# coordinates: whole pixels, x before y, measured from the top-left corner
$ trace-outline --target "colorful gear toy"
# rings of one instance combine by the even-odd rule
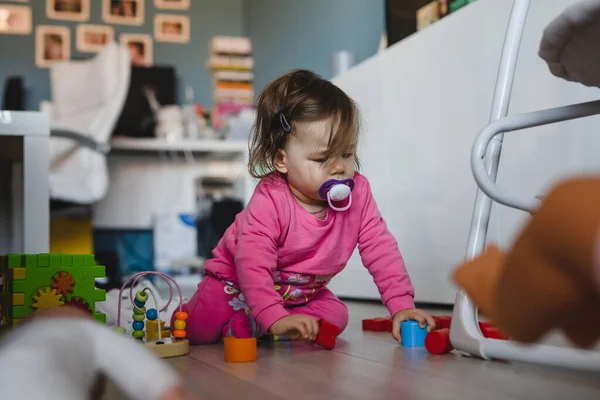
[[[91,315],[92,311],[88,303],[83,299],[79,297],[72,297],[69,301],[65,301],[65,305],[70,305],[76,307],[77,307],[90,313]]]
[[[73,291],[73,286],[75,282],[72,277],[72,274],[65,272],[61,272],[53,277],[54,283],[50,286],[58,291],[57,292],[63,296],[66,296],[66,294]]]
[[[57,294],[57,290],[47,287],[42,289],[38,289],[38,296],[33,296],[35,303],[31,306],[39,311],[50,308],[61,306],[65,303],[59,299],[61,299],[61,295]]]

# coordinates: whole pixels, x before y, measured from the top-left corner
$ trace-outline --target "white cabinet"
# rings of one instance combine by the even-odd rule
[[[359,152],[365,173],[371,182],[375,197],[391,231],[398,241],[416,290],[416,301],[453,304],[456,290],[450,279],[453,268],[464,259],[476,187],[470,169],[469,156],[474,138],[488,122],[498,64],[512,1],[479,0],[472,4],[397,44],[352,69],[334,81],[358,102],[364,117],[364,132]],[[579,173],[600,171],[600,137],[597,133],[600,126],[600,116],[533,129],[506,136],[498,180],[499,185],[528,197],[543,193],[556,179]],[[599,98],[598,91],[555,78],[537,54],[543,28],[556,16],[576,0],[533,0],[521,48],[509,115]],[[331,284],[331,289],[340,296],[378,299],[380,294],[356,254],[346,269]],[[504,246],[512,241],[528,215],[499,205],[494,206],[488,239]]]

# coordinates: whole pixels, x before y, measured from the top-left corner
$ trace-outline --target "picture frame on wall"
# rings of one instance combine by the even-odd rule
[[[171,14],[156,14],[154,22],[154,36],[157,41],[177,43],[188,43],[190,39],[190,21],[188,16]]]
[[[102,18],[104,22],[113,24],[128,25],[134,25],[139,26],[144,24],[144,0],[102,0]]]
[[[31,8],[27,6],[2,4],[0,6],[0,34],[27,35],[31,34],[32,30],[32,13]]]
[[[41,68],[48,68],[58,61],[70,60],[71,54],[71,47],[70,32],[69,28],[63,26],[47,25],[40,25],[36,27],[36,36],[35,40],[36,44],[35,54],[36,58],[36,65]]]
[[[46,0],[46,14],[49,19],[77,21],[87,21],[90,16],[90,0]]]
[[[154,4],[157,9],[182,10],[188,10],[191,4],[190,0],[154,0]]]
[[[109,43],[114,41],[114,37],[115,35],[113,26],[101,25],[79,24],[76,29],[76,49],[81,52],[98,52]]]
[[[438,2],[431,2],[416,11],[417,31],[419,31],[431,25],[440,19],[440,7]]]
[[[147,34],[136,34],[126,33],[120,35],[120,43],[129,49],[131,60],[131,64],[134,66],[141,66],[150,67],[153,63],[153,45],[152,36]]]

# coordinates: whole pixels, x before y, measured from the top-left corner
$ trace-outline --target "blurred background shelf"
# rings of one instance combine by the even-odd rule
[[[110,142],[111,152],[137,152],[170,151],[190,151],[198,153],[245,153],[249,150],[247,141],[235,140],[199,139],[195,140],[186,139],[170,141],[162,139],[148,138],[139,139],[122,137],[124,138],[113,138]]]

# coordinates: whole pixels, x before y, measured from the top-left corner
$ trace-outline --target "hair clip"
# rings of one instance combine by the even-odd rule
[[[280,111],[279,116],[280,122],[282,127],[284,130],[284,131],[289,133],[291,131],[291,127],[288,122],[283,113],[281,112]]]

